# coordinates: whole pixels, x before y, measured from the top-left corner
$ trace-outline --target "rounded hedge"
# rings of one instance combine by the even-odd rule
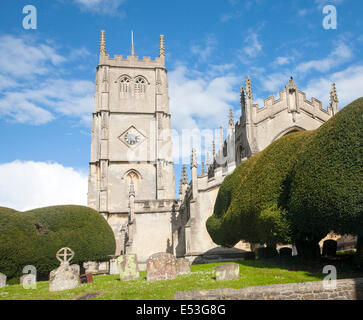
[[[303,131],[290,134],[279,139],[263,151],[255,155],[248,160],[241,163],[232,174],[226,177],[220,188],[216,201],[213,214],[207,221],[207,229],[214,242],[220,245],[230,247],[242,240],[252,243],[265,243],[272,246],[278,243],[289,243],[291,239],[291,231],[289,222],[286,218],[286,204],[288,192],[289,179],[292,167],[296,160],[299,151],[310,139],[314,131]]]
[[[346,234],[363,235],[363,192],[363,98],[360,98],[344,108],[318,129],[306,148],[300,153],[292,172],[288,206],[290,218],[296,232],[296,239],[320,239],[332,231],[338,234]]]
[[[56,252],[63,247],[70,247],[75,253],[72,264],[81,264],[86,261],[98,261],[109,260],[109,256],[115,253],[115,239],[112,229],[103,217],[96,211],[87,207],[73,206],[58,206],[42,208],[24,212],[19,212],[5,208],[0,208],[0,271],[10,278],[22,275],[22,268],[27,265],[34,265],[37,269],[38,278],[47,278],[50,271],[58,267],[59,263],[56,257]]]

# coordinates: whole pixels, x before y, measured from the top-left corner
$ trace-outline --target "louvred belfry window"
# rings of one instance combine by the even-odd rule
[[[120,84],[121,84],[120,88],[121,92],[126,93],[130,92],[130,79],[126,77],[122,77],[124,78],[121,78]]]
[[[146,92],[146,83],[145,79],[141,78],[143,77],[138,77],[135,81],[135,94],[142,94]]]

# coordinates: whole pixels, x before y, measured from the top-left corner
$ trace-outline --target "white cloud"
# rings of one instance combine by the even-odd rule
[[[279,90],[283,89],[283,88],[288,82],[290,78],[291,74],[290,74],[286,72],[279,72],[268,75],[262,75],[259,79],[260,82],[262,86],[261,89],[268,92],[276,92]]]
[[[169,73],[170,103],[172,116],[172,126],[177,130],[199,128],[199,129],[210,128],[214,128],[223,124],[222,119],[227,119],[229,109],[233,103],[238,102],[238,92],[233,91],[233,86],[239,82],[238,78],[232,74],[210,78],[204,77],[198,74],[193,73],[193,71],[184,66],[180,65],[174,70]]]
[[[199,56],[200,61],[205,62],[206,62],[211,55],[212,53],[215,49],[217,44],[217,40],[213,34],[209,34],[200,45],[193,45],[191,48],[191,52],[196,55]]]
[[[4,74],[13,78],[20,79],[32,77],[36,75],[42,75],[48,73],[52,66],[57,66],[66,60],[66,58],[56,53],[52,47],[43,43],[37,44],[33,42],[31,38],[17,38],[11,35],[0,36],[0,70],[1,74]]]
[[[273,65],[281,66],[290,63],[291,60],[290,57],[282,56],[278,57],[277,57],[273,63]]]
[[[258,34],[255,32],[249,32],[249,34],[244,41],[244,46],[239,52],[239,58],[242,62],[247,63],[248,59],[255,58],[262,52],[262,44],[260,43]]]
[[[121,5],[126,1],[124,0],[74,0],[75,3],[83,10],[98,14],[105,15],[124,17],[125,15],[125,11],[120,9]]]
[[[329,71],[333,68],[338,66],[343,63],[351,59],[353,55],[352,51],[344,42],[340,42],[334,50],[325,58],[318,60],[312,60],[302,63],[297,66],[296,71],[300,73],[306,73],[315,70],[321,72],[325,72]]]
[[[38,125],[52,121],[58,114],[80,119],[80,121],[89,125],[94,102],[93,98],[94,90],[94,84],[90,81],[60,78],[64,72],[61,64],[89,54],[85,48],[73,49],[67,58],[57,53],[55,49],[42,42],[36,41],[30,37],[25,39],[15,37],[11,35],[0,36],[0,53],[2,57],[0,61],[0,118],[16,122]]]
[[[331,90],[331,83],[335,81],[339,100],[339,107],[341,108],[345,106],[354,100],[363,96],[363,90],[362,92],[363,82],[363,65],[358,65],[349,67],[341,71],[325,76],[321,78],[311,80],[304,91],[309,94],[310,97],[315,97],[323,102],[324,106],[327,106],[329,102],[329,94]]]
[[[9,207],[21,211],[23,211],[46,206],[71,204],[80,205],[86,205],[87,201],[87,174],[56,163],[51,163],[27,161],[17,161],[19,160],[8,163],[0,164],[0,206]]]

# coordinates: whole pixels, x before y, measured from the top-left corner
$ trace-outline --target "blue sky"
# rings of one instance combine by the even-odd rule
[[[60,203],[86,203],[88,164],[90,153],[90,121],[93,108],[94,79],[98,58],[99,35],[101,28],[106,30],[107,52],[112,56],[116,54],[128,55],[130,51],[130,31],[134,29],[135,51],[138,56],[158,56],[159,34],[165,34],[170,96],[173,128],[179,132],[184,129],[217,129],[220,124],[226,129],[229,107],[233,108],[235,120],[240,116],[239,89],[248,74],[252,80],[255,102],[263,106],[263,99],[279,93],[292,75],[300,88],[307,93],[308,98],[316,97],[327,107],[331,82],[336,82],[341,108],[354,99],[361,96],[363,80],[363,22],[361,18],[363,4],[362,0],[273,0],[178,1],[82,0],[3,0],[0,15],[0,172],[0,205],[13,207],[21,210],[44,205]],[[325,16],[321,10],[328,4],[336,6],[338,23],[336,30],[325,30],[321,24]],[[37,30],[23,29],[23,7],[30,4],[37,8]],[[176,165],[177,187],[180,176],[180,165]]]

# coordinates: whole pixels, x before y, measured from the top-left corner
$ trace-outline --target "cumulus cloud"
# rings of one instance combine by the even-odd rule
[[[93,104],[94,84],[90,81],[61,78],[63,71],[61,64],[76,59],[80,56],[89,54],[85,48],[75,49],[66,57],[57,53],[55,49],[45,43],[35,40],[30,37],[24,38],[17,38],[11,35],[0,36],[0,53],[2,57],[0,61],[0,117],[15,122],[36,125],[44,124],[54,120],[57,114],[80,119],[78,120],[89,125]]]
[[[297,66],[296,71],[300,73],[306,73],[312,71],[326,72],[338,66],[352,58],[353,54],[349,46],[342,42],[340,42],[336,47],[326,58],[314,60],[307,61],[302,63]]]
[[[238,104],[239,98],[238,90],[236,91],[233,87],[239,83],[240,79],[236,76],[230,73],[226,75],[219,74],[207,75],[203,75],[190,69],[183,65],[179,65],[176,69],[172,70],[169,75],[170,104],[172,116],[172,126],[174,130],[173,139],[173,157],[175,163],[189,163],[190,159],[190,154],[192,147],[196,148],[198,157],[203,153],[210,151],[213,138],[216,142],[216,148],[219,149],[218,145],[219,126],[223,126],[225,134],[228,120],[229,108],[233,108],[233,105]],[[216,70],[228,70],[231,66],[221,66],[221,68],[216,67]]]
[[[0,206],[9,207],[20,211],[24,211],[45,206],[70,204],[79,205],[87,205],[87,174],[69,167],[65,167],[57,163],[53,163],[26,161],[21,161],[17,160],[9,163],[0,164]]]
[[[34,43],[31,37],[23,38],[17,38],[11,35],[2,35],[0,38],[0,70],[1,74],[17,79],[29,78],[38,75],[46,74],[52,66],[57,66],[66,60],[66,58],[56,53],[55,49],[44,43]]]
[[[232,87],[237,84],[239,80],[236,76],[231,74],[209,78],[195,73],[190,69],[180,64],[177,68],[169,73],[170,102],[171,110],[173,117],[173,127],[177,130],[198,128],[200,129],[217,127],[222,124],[222,119],[227,119],[229,109],[233,103],[238,102],[238,93]]]
[[[211,34],[209,34],[201,43],[200,45],[192,45],[191,48],[191,52],[199,57],[200,62],[205,62],[210,57],[212,53],[215,49],[217,44],[217,41],[215,35]]]
[[[362,96],[363,70],[363,65],[358,65],[349,67],[343,70],[320,78],[314,79],[309,82],[304,90],[306,92],[312,97],[314,97],[322,101],[325,107],[329,102],[329,94],[331,90],[331,84],[335,81],[338,94],[340,108],[345,106],[354,100]]]
[[[259,55],[262,50],[262,44],[260,43],[258,34],[254,32],[251,32],[247,37],[244,42],[245,42],[245,46],[243,50],[244,54],[248,56],[246,57],[252,58],[256,57]]]

